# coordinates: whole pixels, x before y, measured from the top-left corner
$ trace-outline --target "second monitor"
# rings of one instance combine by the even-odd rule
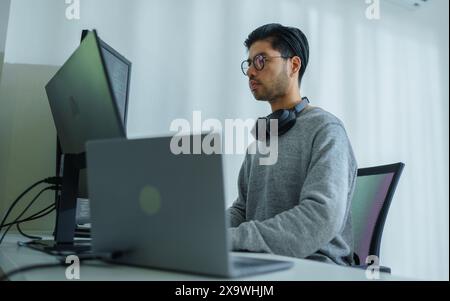
[[[31,247],[50,252],[86,249],[88,246],[77,246],[74,242],[74,238],[76,226],[76,216],[77,198],[85,195],[79,191],[79,184],[85,181],[79,173],[86,168],[85,151],[85,143],[91,140],[110,138],[126,138],[126,132],[125,128],[131,69],[131,63],[100,39],[95,31],[88,31],[80,45],[45,87],[64,159],[62,177],[62,189],[57,204],[57,216],[54,237],[54,241],[36,241],[29,244]]]

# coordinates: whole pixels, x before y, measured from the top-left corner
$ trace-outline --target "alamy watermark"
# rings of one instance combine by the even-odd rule
[[[65,0],[65,4],[67,5],[65,12],[66,19],[71,20],[80,20],[80,0]]]
[[[66,257],[65,263],[70,265],[66,268],[65,275],[67,280],[80,280],[80,260],[78,256],[73,255]]]
[[[228,155],[243,154],[261,154],[259,165],[275,165],[278,160],[278,120],[270,120],[269,125],[263,118],[257,121],[250,119],[245,120],[239,119],[226,119],[224,126],[220,120],[214,119],[209,119],[202,122],[202,115],[200,111],[194,111],[192,123],[188,120],[184,119],[177,119],[172,122],[170,126],[170,131],[175,133],[172,139],[170,147],[172,153],[176,155],[201,154],[224,154]],[[255,125],[257,123],[258,133],[267,133],[267,128],[270,127],[270,135],[261,135],[260,139],[256,140],[252,133],[255,131]],[[200,135],[193,136],[192,146],[190,133],[201,133],[199,132],[207,133],[203,139]]]
[[[65,275],[67,280],[81,280],[80,267],[80,260],[78,256],[74,255],[71,255],[66,257],[65,263],[70,265],[66,268]],[[365,262],[367,266],[365,273],[366,278],[369,280],[380,280],[380,269],[379,260],[378,256],[371,255],[366,258]]]
[[[365,0],[365,2],[368,6],[365,13],[367,19],[372,20],[380,20],[381,16],[380,4],[380,0]]]
[[[371,255],[367,257],[365,262],[368,266],[365,271],[366,277],[369,280],[379,280],[380,278],[380,270],[379,259],[378,257],[374,255]]]

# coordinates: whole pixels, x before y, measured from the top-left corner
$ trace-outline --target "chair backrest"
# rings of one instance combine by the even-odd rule
[[[364,264],[367,257],[373,255],[379,257],[381,241],[384,226],[390,205],[405,164],[400,163],[389,165],[369,168],[359,169],[354,195],[352,201],[352,219],[354,239],[354,244],[355,260],[357,265]]]

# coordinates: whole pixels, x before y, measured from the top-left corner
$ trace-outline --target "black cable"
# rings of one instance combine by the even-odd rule
[[[41,190],[27,206],[27,207],[26,211],[42,193],[48,190],[51,190],[49,189],[55,187],[53,186],[50,187],[47,187]],[[1,227],[0,226],[0,231],[5,227],[13,225],[17,223],[17,219],[13,222],[6,223],[6,219],[5,221]],[[23,212],[25,211],[26,210],[22,211],[21,215],[18,215],[21,217]]]
[[[3,227],[9,215],[14,208],[20,200],[21,199],[30,191],[34,188],[43,183],[45,183],[45,180],[42,180],[35,183],[23,192],[12,204],[9,208],[0,224],[0,232]]]
[[[53,204],[48,207],[36,213],[29,217],[24,220],[19,221],[15,220],[12,224],[15,224],[18,231],[21,235],[29,239],[34,240],[43,240],[43,238],[38,236],[34,236],[26,234],[21,228],[20,226],[23,222],[24,223],[42,218],[50,214],[54,211],[56,210],[56,206]]]
[[[57,263],[45,264],[36,265],[32,265],[17,269],[7,273],[2,276],[0,276],[0,282],[9,280],[12,277],[17,274],[18,274],[38,269],[43,269],[56,267],[65,266],[65,262],[61,262]]]
[[[6,225],[4,225],[9,215],[20,200],[29,192],[36,187],[41,184],[46,183],[54,185],[61,185],[62,183],[62,178],[60,177],[50,177],[52,178],[47,178],[43,180],[41,180],[35,183],[28,188],[17,198],[16,199],[8,209],[0,224],[0,232],[1,230]]]
[[[39,219],[48,215],[57,209],[55,204],[52,204],[47,207],[21,220],[17,220],[17,219],[13,222],[9,222],[3,225],[3,228],[13,225],[29,222]],[[22,213],[26,212],[27,211],[22,211]],[[53,186],[51,189],[54,190]],[[1,227],[0,229],[1,231]]]
[[[21,229],[20,224],[21,223],[17,223],[16,226],[17,229],[20,234],[25,237],[32,240],[43,240],[43,238],[41,237],[29,235],[27,234]]]
[[[20,225],[23,223],[39,219],[48,215],[53,212],[56,208],[55,205],[52,204],[52,205],[44,209],[33,215],[25,220],[15,222],[17,230],[18,230],[21,235],[29,239],[34,240],[42,240],[43,238],[38,236],[34,236],[26,234],[21,228]],[[51,211],[45,212],[46,211],[50,209],[52,209]],[[38,215],[41,214],[42,212],[42,215]]]
[[[0,277],[0,282],[8,280],[13,276],[21,273],[30,271],[38,269],[43,269],[64,266],[68,265],[65,262],[65,257],[61,257],[58,263],[43,264],[37,265],[32,265],[16,269],[9,272]],[[82,255],[84,254],[77,255],[80,262],[96,260],[107,261],[107,262],[122,256],[126,253],[122,252],[110,252],[112,253],[96,254],[88,254]]]
[[[51,186],[53,187],[47,187],[41,190],[33,199],[28,205],[22,212],[8,227],[4,232],[1,238],[0,239],[0,246],[3,241],[7,233],[8,233],[12,226],[17,225],[17,221],[21,218],[41,195],[45,192],[51,190],[55,188],[55,186]],[[4,225],[0,230],[1,231],[3,227],[5,227]]]
[[[46,216],[50,214],[54,211],[56,210],[56,206],[53,204],[28,217],[23,219],[16,222],[13,222],[7,223],[3,226],[6,227],[12,225],[14,225],[32,221],[39,219]]]
[[[22,220],[17,221],[18,224],[36,220],[44,217],[50,214],[54,211],[56,210],[56,206],[53,204],[34,214],[33,215]]]
[[[17,222],[26,212],[34,203],[43,193],[47,191],[52,190],[58,189],[58,186],[50,186],[52,187],[47,187],[41,190],[34,198],[29,204],[15,220],[14,223],[9,226],[8,227],[4,232],[1,238],[0,239],[0,246],[3,241],[6,235],[14,224],[18,223]],[[0,231],[1,231],[3,227],[4,226],[0,227]]]

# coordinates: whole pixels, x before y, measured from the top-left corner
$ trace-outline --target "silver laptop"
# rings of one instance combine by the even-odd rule
[[[171,137],[137,140],[106,140],[87,143],[88,186],[91,203],[92,247],[94,253],[123,252],[123,255],[115,260],[120,263],[139,266],[227,277],[238,277],[292,268],[294,263],[274,260],[265,260],[233,256],[230,251],[224,194],[222,155],[173,155],[170,148]]]

